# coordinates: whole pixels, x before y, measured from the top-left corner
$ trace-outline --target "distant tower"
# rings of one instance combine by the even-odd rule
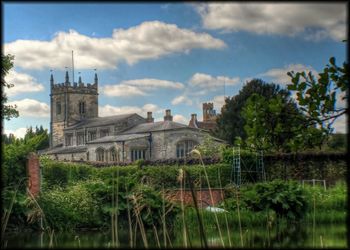
[[[214,121],[216,120],[216,112],[213,107],[213,103],[203,103],[203,122]]]
[[[75,124],[84,119],[98,117],[98,80],[97,75],[95,72],[94,84],[87,83],[85,87],[79,75],[79,82],[71,84],[69,80],[68,70],[66,71],[65,78],[65,82],[60,84],[55,84],[52,73],[51,72],[50,81],[51,90],[50,97],[50,129],[51,127],[50,136],[50,146],[53,147],[63,144],[64,136],[63,129]]]

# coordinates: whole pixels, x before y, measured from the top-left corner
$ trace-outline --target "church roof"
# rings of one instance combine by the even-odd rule
[[[131,113],[133,114],[127,114],[112,116],[100,117],[85,119],[69,127],[65,128],[65,130],[74,129],[85,127],[95,127],[109,125],[118,122],[122,121],[134,115],[138,115],[135,113]]]
[[[148,123],[143,123],[135,126],[130,129],[123,131],[123,134],[128,134],[141,133],[157,131],[171,130],[185,128],[190,128],[189,126],[175,122],[171,121],[158,121],[160,122]]]
[[[97,143],[114,142],[123,141],[127,141],[135,139],[137,139],[149,136],[149,134],[118,134],[120,135],[115,135],[102,137],[94,140],[92,141],[87,142],[87,144],[93,143]]]
[[[42,153],[45,154],[60,154],[73,153],[86,152],[87,148],[86,146],[73,146],[69,147],[62,147],[54,148],[48,151]]]

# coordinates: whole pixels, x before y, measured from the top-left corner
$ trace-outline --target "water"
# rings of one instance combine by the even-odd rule
[[[318,225],[316,228],[311,225],[292,224],[282,226],[279,228],[275,227],[267,228],[266,227],[242,228],[242,235],[243,247],[256,248],[298,248],[307,247],[314,248],[328,247],[347,248],[346,228],[346,224],[332,224]],[[7,248],[47,248],[51,247],[64,248],[112,248],[111,232],[91,231],[86,232],[68,233],[54,233],[52,238],[46,233],[8,233],[3,242]],[[222,230],[222,234],[225,247],[242,247],[239,229],[234,227],[230,229],[230,239],[226,230]],[[222,242],[220,237],[216,228],[205,228],[206,236],[209,247],[222,247]],[[172,240],[171,245],[167,241],[167,247],[176,247],[180,248],[184,246],[183,236],[181,230],[174,235],[170,233],[168,239]],[[189,232],[189,240],[187,247],[201,247],[201,241],[200,236],[196,229]],[[119,233],[119,238],[120,242],[119,247],[124,248],[129,247],[129,237],[127,231]],[[158,244],[153,230],[147,231],[147,240],[150,248],[157,248]],[[137,235],[134,247],[139,248],[144,247],[141,235]],[[163,235],[161,231],[158,231],[159,242],[163,248]]]

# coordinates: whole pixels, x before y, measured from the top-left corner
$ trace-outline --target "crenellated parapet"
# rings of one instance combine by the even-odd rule
[[[60,83],[54,83],[53,75],[51,73],[50,83],[51,81],[51,94],[60,94],[64,92],[75,93],[94,94],[98,94],[98,80],[97,75],[95,72],[94,83],[86,83],[82,82],[81,76],[79,76],[79,81],[72,84],[69,80],[68,72],[66,72],[65,81],[66,82]]]

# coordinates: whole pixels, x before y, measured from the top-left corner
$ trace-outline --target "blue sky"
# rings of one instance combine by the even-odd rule
[[[4,123],[6,133],[14,133],[18,136],[22,136],[28,126],[42,126],[49,129],[49,76],[52,68],[56,84],[63,82],[65,69],[67,66],[71,77],[71,51],[74,50],[75,60],[75,82],[80,71],[83,82],[92,82],[95,67],[99,77],[99,115],[104,116],[135,112],[143,116],[151,110],[156,120],[162,120],[166,109],[171,109],[174,120],[183,123],[188,123],[191,113],[197,113],[200,121],[202,117],[201,106],[203,102],[214,102],[214,107],[219,113],[225,96],[235,96],[246,81],[253,78],[259,78],[285,86],[289,80],[285,73],[291,70],[316,72],[322,70],[330,57],[335,56],[339,64],[346,60],[346,44],[340,41],[346,37],[346,3],[328,4],[324,3],[235,3],[205,3],[201,4],[179,3],[145,3],[130,4],[124,3],[92,4],[77,3],[73,4],[5,3],[3,20],[4,52],[15,55],[15,66],[6,79],[16,86],[6,91],[10,104],[16,104],[20,113],[20,117]],[[345,132],[345,118],[341,118],[335,125],[337,132]]]

